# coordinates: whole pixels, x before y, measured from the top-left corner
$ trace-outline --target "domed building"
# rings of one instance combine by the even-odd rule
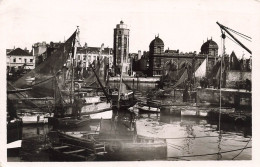
[[[156,37],[155,35],[155,39],[151,41],[150,46],[149,44],[149,49],[150,53],[155,54],[160,54],[164,52],[164,42],[163,42],[161,38],[160,40],[159,36]]]
[[[209,56],[216,57],[218,56],[218,46],[216,42],[212,40],[212,38],[209,40],[208,40],[204,43],[203,44],[201,47],[201,54],[208,54]]]
[[[195,52],[190,52],[182,53],[184,52],[179,52],[179,50],[172,50],[168,49],[164,50],[164,43],[162,39],[157,36],[155,36],[155,37],[151,42],[149,46],[149,56],[145,59],[149,61],[149,65],[148,69],[146,73],[149,77],[166,75],[170,72],[171,72],[172,80],[173,80],[177,81],[182,75],[185,69],[189,68],[190,69],[196,69],[203,63],[206,58],[207,60],[206,74],[210,73],[210,72],[215,64],[217,59],[216,59],[218,55],[218,46],[216,42],[215,42],[211,39],[206,41],[201,47],[201,52],[202,53],[198,54]]]
[[[151,42],[149,46],[149,65],[148,76],[161,75],[162,69],[162,60],[163,58],[157,56],[163,56],[164,54],[164,42],[159,38],[159,34],[158,36],[155,36],[155,39],[151,41]]]

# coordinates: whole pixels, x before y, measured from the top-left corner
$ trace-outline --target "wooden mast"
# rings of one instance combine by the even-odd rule
[[[70,103],[72,104],[74,100],[74,61],[76,54],[77,47],[76,44],[76,39],[79,32],[79,28],[77,25],[76,34],[76,35],[74,39],[72,49],[73,47],[72,52],[72,53],[70,57],[71,67],[71,73],[72,71],[71,80],[71,84],[70,99]]]
[[[120,81],[118,93],[117,107],[117,114],[118,116],[118,112],[120,108],[120,98],[122,86],[122,82],[123,72],[123,61],[122,63],[121,70]]]

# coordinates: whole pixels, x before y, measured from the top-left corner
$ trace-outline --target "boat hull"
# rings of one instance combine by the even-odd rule
[[[21,120],[20,119],[18,120],[12,121],[7,124],[7,157],[18,157],[20,153],[20,150],[22,142],[22,125],[23,125]]]
[[[167,156],[167,144],[165,143],[136,143],[118,142],[118,144],[108,144],[106,146],[106,150],[109,152],[104,156],[105,160],[122,161],[130,161],[149,160],[156,160],[165,159]]]
[[[43,124],[48,123],[48,117],[52,117],[54,116],[53,114],[45,113],[36,113],[36,114],[28,112],[29,113],[18,113],[19,117],[21,118],[24,125],[29,124]]]

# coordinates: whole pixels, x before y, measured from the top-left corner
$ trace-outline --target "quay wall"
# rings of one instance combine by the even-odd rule
[[[252,107],[252,96],[251,92],[244,92],[232,90],[222,90],[221,92],[222,102],[222,106],[240,108],[241,106],[241,108],[245,107],[250,108]],[[199,103],[208,102],[214,104],[219,105],[220,99],[220,90],[218,89],[206,89],[198,88],[197,91],[197,102]]]
[[[226,80],[226,87],[229,88],[237,88],[238,84],[237,86],[237,82],[242,82],[246,80],[247,79],[252,80],[252,73],[250,72],[233,71],[232,71],[227,71]]]

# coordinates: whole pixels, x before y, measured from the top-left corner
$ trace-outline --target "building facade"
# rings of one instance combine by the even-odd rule
[[[46,57],[41,56],[47,51],[47,47],[48,47],[46,43],[47,42],[41,42],[43,43],[37,42],[39,43],[35,43],[32,47],[33,53],[34,58],[35,56],[35,62],[36,66],[42,62]]]
[[[123,21],[120,21],[120,24],[117,24],[115,29],[114,30],[114,48],[113,46],[114,52],[114,68],[117,69],[121,69],[122,67],[122,71],[124,75],[127,75],[130,69],[129,49],[129,32],[130,30],[128,29],[126,23],[125,25]]]
[[[213,41],[212,40],[208,41],[202,45],[201,49],[202,47],[203,52],[199,54],[195,52],[183,53],[179,53],[179,50],[164,50],[164,42],[158,37],[160,36],[155,36],[155,39],[151,41],[151,42],[149,46],[149,65],[147,73],[147,75],[151,77],[154,76],[158,76],[167,75],[171,70],[174,80],[178,79],[182,73],[184,68],[188,68],[187,67],[195,69],[206,59],[207,61],[207,72],[209,72],[213,67],[216,62],[217,58],[218,48],[217,44]]]
[[[93,63],[93,62],[98,60],[102,60],[107,57],[109,68],[112,68],[113,62],[113,50],[112,48],[94,47],[90,47],[84,46],[82,47],[78,47],[77,50],[75,60],[76,58],[77,65],[79,65],[83,68],[87,68],[86,69],[89,67],[89,64]]]
[[[208,40],[204,43],[203,44],[201,47],[201,54],[207,54],[212,57],[217,57],[218,55],[218,46],[216,42],[212,40],[212,37],[210,40],[206,39]]]
[[[5,50],[10,53],[7,54],[7,68],[11,68],[18,69],[22,68],[27,69],[34,69],[35,67],[35,60],[33,55],[26,49],[16,48],[11,51],[10,52],[10,49]]]

